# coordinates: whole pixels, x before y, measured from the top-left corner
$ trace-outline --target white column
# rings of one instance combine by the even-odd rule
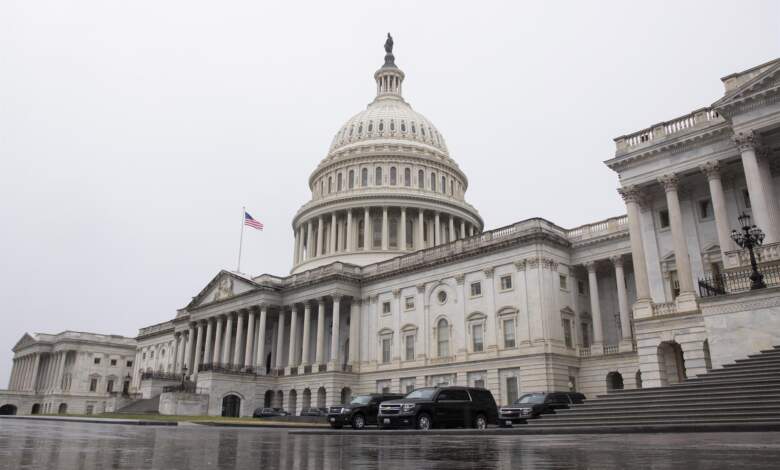
[[[440,213],[436,211],[435,216],[434,237],[434,241],[433,246],[437,246],[441,244],[442,242],[441,236],[441,232]]]
[[[415,250],[420,250],[425,248],[424,237],[425,239],[424,224],[424,213],[423,209],[418,209],[418,237],[417,235],[418,240],[415,246]]]
[[[222,350],[223,328],[222,326],[223,322],[223,318],[220,314],[220,316],[215,317],[216,328],[215,332],[214,349],[211,362],[214,363],[221,363],[222,359]]]
[[[291,321],[289,341],[288,358],[288,366],[293,367],[297,366],[296,358],[297,348],[297,305],[291,305]]]
[[[407,236],[406,225],[407,225],[406,218],[406,208],[401,206],[401,210],[400,225],[399,227],[400,231],[400,236],[397,237],[397,240],[399,240],[399,249],[405,251],[407,248],[407,241],[406,234]]]
[[[192,365],[192,352],[194,345],[193,345],[195,338],[195,331],[194,324],[190,323],[188,326],[185,351],[185,364],[188,374],[193,374]]]
[[[244,359],[244,367],[249,368],[253,368],[253,364],[252,357],[254,350],[255,322],[255,313],[252,309],[248,313],[247,330],[246,343]]]
[[[747,134],[740,133],[733,138],[740,151],[746,181],[750,199],[753,222],[765,232],[767,244],[780,241],[774,225],[774,218],[771,212],[771,204],[772,188],[765,187],[759,166],[758,158],[755,152],[761,143],[758,135],[752,132]]]
[[[665,188],[667,204],[675,254],[675,261],[680,289],[680,293],[676,300],[678,312],[698,309],[695,297],[690,259],[683,224],[677,188],[679,179],[673,174],[661,176],[658,180]]]
[[[38,376],[40,365],[40,357],[41,357],[40,353],[35,353],[34,355],[32,373],[31,385],[31,389],[34,393],[38,387]]]
[[[60,351],[60,360],[58,361],[57,376],[56,375],[55,389],[58,391],[62,391],[62,384],[66,362],[67,356],[67,351]]]
[[[454,222],[452,215],[449,215],[449,225],[448,242],[453,242],[456,238]]]
[[[178,364],[179,346],[179,342],[178,333],[174,333],[173,346],[173,351],[171,355],[170,354],[172,372],[175,373],[178,371]],[[136,361],[137,363],[137,356]]]
[[[207,325],[206,327],[205,346],[205,350],[204,354],[203,363],[213,363],[213,350],[212,346],[213,332],[213,323],[211,318],[206,320]]]
[[[719,244],[722,255],[722,259],[725,260],[725,252],[733,249],[730,234],[726,202],[721,178],[719,161],[711,161],[700,166],[701,171],[706,175],[708,181]]]
[[[192,380],[197,382],[198,371],[201,361],[202,356],[201,353],[203,342],[203,332],[204,326],[202,321],[197,323],[197,338],[196,338],[194,355],[192,373]]]
[[[331,215],[330,235],[329,246],[329,254],[332,254],[336,252],[337,216],[334,211]]]
[[[265,343],[266,335],[267,313],[267,305],[261,305],[260,310],[260,314],[257,344],[256,369],[265,373]]]
[[[625,341],[629,341],[632,339],[628,301],[625,281],[623,260],[622,256],[615,256],[610,258],[614,266],[618,298],[619,313],[621,325],[621,338]]]
[[[388,207],[384,206],[382,209],[382,213],[381,248],[383,251],[387,251],[389,248],[389,241],[388,218]]]
[[[310,332],[311,310],[310,304],[307,300],[304,304],[304,317],[303,321],[302,344],[302,351],[301,366],[307,366],[311,364],[310,353],[309,349],[310,339]]]
[[[353,297],[351,301],[350,310],[350,316],[349,357],[349,364],[353,366],[353,372],[359,361],[359,350],[360,340],[359,336],[360,326],[359,324],[360,320],[360,312],[361,300]]]
[[[325,333],[324,331],[325,327],[325,304],[323,299],[318,299],[318,317],[316,343],[316,356],[315,360],[318,365],[324,364]]]
[[[231,363],[231,357],[232,335],[233,317],[233,313],[228,313],[227,316],[226,325],[224,333],[223,346],[222,344],[223,352],[222,363],[226,365]]]
[[[294,248],[293,259],[293,263],[296,264],[298,263],[300,234],[299,230],[294,230]]]
[[[369,251],[372,247],[372,241],[370,238],[370,208],[366,207],[364,210],[364,248],[363,246],[364,251]]]
[[[461,219],[460,224],[460,238],[462,239],[466,237],[466,231],[465,224],[464,220]]]
[[[17,359],[13,357],[12,364],[12,369],[8,384],[8,390],[15,390],[14,384],[15,382],[15,377],[18,369],[17,368]]]
[[[473,225],[469,225],[469,236],[474,236],[475,232],[475,227]]]
[[[331,349],[330,360],[333,365],[333,370],[337,370],[339,366],[339,353],[340,345],[339,347],[340,315],[340,296],[333,296],[333,305],[332,326]]]
[[[244,314],[242,310],[237,313],[237,324],[235,346],[234,344],[233,363],[239,368],[243,366],[242,348],[244,340]]]
[[[315,256],[323,256],[325,247],[324,238],[324,221],[322,216],[318,216],[318,222],[317,248]]]
[[[283,356],[284,346],[285,316],[284,305],[280,309],[278,317],[277,342],[276,361],[276,365],[277,369],[284,369]]]
[[[307,235],[305,244],[306,248],[306,254],[305,259],[308,260],[314,257],[315,249],[313,242],[313,227],[311,221],[306,222],[307,230]]]
[[[633,308],[634,318],[643,318],[652,316],[652,303],[647,271],[647,266],[642,237],[640,206],[641,195],[639,190],[635,185],[617,189],[626,204],[627,211],[634,277],[637,298]]]
[[[593,322],[593,340],[594,346],[598,345],[597,347],[603,344],[603,332],[598,287],[598,282],[596,270],[596,261],[591,261],[586,263],[589,279],[589,292],[591,311]]]
[[[352,208],[347,210],[346,235],[346,251],[350,252],[355,250],[354,244],[354,240],[352,216]]]

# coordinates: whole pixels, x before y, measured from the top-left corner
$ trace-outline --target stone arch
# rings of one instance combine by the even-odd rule
[[[283,410],[284,404],[284,394],[282,390],[277,390],[275,398],[276,398],[276,402],[274,405],[275,408],[282,408]]]
[[[606,376],[606,386],[608,392],[615,390],[623,390],[624,386],[623,378],[621,373],[617,371],[611,371]]]
[[[264,402],[263,407],[268,408],[272,407],[273,405],[274,394],[273,390],[267,390],[264,395]]]
[[[661,342],[657,349],[657,357],[659,366],[660,380],[661,386],[679,383],[686,379],[685,360],[683,351],[679,343],[674,340]]]
[[[68,408],[66,403],[61,403],[58,408],[58,414],[63,415],[63,414],[67,414],[67,408]]]
[[[347,404],[351,401],[352,397],[352,392],[350,387],[343,387],[341,391],[341,403],[346,404]]]
[[[33,415],[37,415],[41,413],[41,405],[40,403],[36,403],[32,405],[31,410],[31,414]]]
[[[221,416],[226,417],[239,417],[241,408],[242,399],[237,393],[231,392],[227,394],[222,398]]]
[[[325,387],[320,387],[317,391],[317,407],[320,408],[325,408],[326,406],[327,393]]]
[[[310,388],[306,388],[303,390],[302,397],[302,407],[305,408],[309,408],[312,406],[311,403],[311,392]]]
[[[288,395],[288,411],[290,415],[295,416],[297,411],[297,392],[295,389],[291,389]]]
[[[7,404],[0,406],[0,415],[16,415],[18,411],[18,409],[16,405],[12,404]]]

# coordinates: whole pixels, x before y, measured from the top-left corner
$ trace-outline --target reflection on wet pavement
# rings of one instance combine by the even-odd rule
[[[0,469],[217,469],[310,469],[373,468],[410,470],[418,468],[445,469],[465,468],[600,469],[652,468],[656,469],[777,468],[780,457],[780,433],[733,433],[519,436],[406,436],[398,434],[383,436],[292,435],[283,430],[189,426],[173,427],[155,427],[13,420],[1,420],[0,425]]]

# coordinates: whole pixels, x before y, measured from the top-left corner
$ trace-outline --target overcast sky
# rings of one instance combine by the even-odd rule
[[[780,56],[780,3],[755,1],[537,2],[380,2],[328,2],[74,1],[6,0],[0,3],[0,313],[0,387],[8,382],[13,345],[26,332],[56,333],[67,329],[134,336],[139,327],[168,320],[222,268],[235,270],[242,205],[266,226],[265,232],[246,232],[242,272],[288,274],[293,251],[292,215],[309,197],[307,181],[340,125],[374,98],[373,72],[383,63],[385,33],[393,32],[397,64],[406,72],[405,98],[443,132],[452,156],[471,180],[466,198],[480,211],[489,229],[539,215],[567,228],[624,213],[616,176],[601,163],[615,154],[612,138],[684,114],[715,101],[722,93],[721,77]]]

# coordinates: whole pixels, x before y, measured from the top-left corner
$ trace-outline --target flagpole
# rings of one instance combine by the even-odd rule
[[[240,273],[240,268],[242,248],[243,238],[243,234],[245,223],[245,219],[246,215],[245,206],[242,206],[241,223],[240,241],[239,246],[238,257],[237,268],[236,272]]]

